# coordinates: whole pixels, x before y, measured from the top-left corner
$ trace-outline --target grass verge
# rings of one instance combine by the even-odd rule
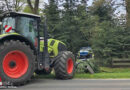
[[[77,73],[75,74],[75,78],[82,79],[124,79],[129,78],[130,80],[130,68],[112,68],[102,67],[101,66],[100,71],[101,72],[93,74],[85,73]],[[37,75],[36,78],[45,79],[50,79],[55,78],[55,75],[53,74],[49,74],[51,75]]]

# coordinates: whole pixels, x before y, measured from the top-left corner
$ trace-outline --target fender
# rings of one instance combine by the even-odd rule
[[[35,46],[31,43],[33,42],[31,42],[26,38],[17,33],[6,33],[8,34],[4,34],[0,35],[0,43],[2,43],[7,40],[21,40],[19,41],[24,42],[28,45],[30,45],[31,49],[34,49],[32,50],[36,51]]]

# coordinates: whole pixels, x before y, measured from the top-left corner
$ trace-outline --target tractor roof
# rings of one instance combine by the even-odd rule
[[[2,16],[2,17],[11,16],[22,16],[34,18],[40,18],[40,16],[38,15],[28,13],[18,12],[5,12],[7,13],[3,13]]]

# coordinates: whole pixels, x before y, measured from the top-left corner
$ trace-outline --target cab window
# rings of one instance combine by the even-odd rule
[[[15,28],[15,18],[11,17],[7,17],[3,19],[2,22],[1,32],[2,34],[6,33],[5,30],[5,28],[4,28],[7,24],[10,28],[11,26],[14,30]]]
[[[18,17],[17,20],[17,29],[16,29],[18,33],[19,33],[30,40],[34,43],[35,41],[35,39],[37,35],[37,30],[36,32],[37,28],[37,20],[33,19],[34,18],[22,17]]]

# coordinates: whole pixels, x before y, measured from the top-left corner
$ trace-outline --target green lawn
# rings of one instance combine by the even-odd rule
[[[121,79],[130,78],[130,68],[110,68],[102,67],[101,69],[100,67],[100,72],[98,73],[93,74],[85,73],[77,73],[75,74],[75,78],[84,79],[116,79],[120,78]],[[51,77],[51,79],[55,78],[55,75],[53,74],[49,75],[44,75],[36,76],[36,78],[45,78],[50,79]]]

